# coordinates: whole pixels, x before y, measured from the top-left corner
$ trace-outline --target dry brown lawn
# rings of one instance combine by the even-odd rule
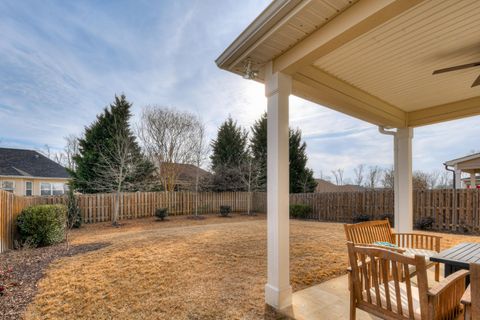
[[[130,221],[120,228],[113,228],[107,224],[87,226],[73,233],[72,240],[74,245],[107,242],[108,246],[98,250],[71,257],[62,258],[50,265],[45,276],[38,284],[38,293],[26,312],[26,319],[265,319],[265,307],[263,301],[263,292],[266,279],[266,225],[265,216],[254,217],[236,216],[232,218],[209,217],[204,220],[188,220],[183,217],[173,218],[167,222],[156,222],[152,219]],[[342,224],[300,221],[294,220],[291,224],[291,272],[293,289],[298,290],[344,273],[346,266],[346,254]],[[454,235],[444,235],[443,247],[447,247],[463,241],[478,241],[480,238]]]

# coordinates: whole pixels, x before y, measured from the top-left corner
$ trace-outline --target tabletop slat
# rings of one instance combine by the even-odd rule
[[[480,262],[480,243],[462,243],[451,248],[445,250],[431,257],[430,260],[436,262],[452,264],[458,266],[468,269],[469,263]]]

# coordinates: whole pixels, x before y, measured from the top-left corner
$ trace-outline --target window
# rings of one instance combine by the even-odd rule
[[[1,181],[0,185],[0,189],[13,193],[14,189],[14,181]]]
[[[40,193],[42,196],[57,195],[63,195],[65,192],[65,184],[63,183],[54,183],[42,182],[40,186]]]
[[[52,193],[52,188],[51,183],[43,183],[42,181],[40,188],[40,194],[43,196],[51,195]]]
[[[52,186],[52,194],[55,195],[63,195],[64,193],[64,184],[62,183],[53,183]]]
[[[31,181],[27,181],[26,183],[25,181],[25,195],[28,196],[32,196],[33,194],[33,183]]]

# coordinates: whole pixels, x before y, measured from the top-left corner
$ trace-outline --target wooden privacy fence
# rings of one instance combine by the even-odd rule
[[[440,231],[480,232],[480,191],[476,190],[423,190],[415,191],[413,195],[414,222],[426,217],[430,217],[434,220],[433,229]],[[361,214],[369,215],[374,219],[379,219],[394,212],[394,195],[392,190],[378,190],[374,191],[329,193],[301,194],[290,194],[290,204],[309,204],[313,209],[310,219],[325,221],[346,222],[352,222],[355,216]],[[167,208],[170,215],[187,215],[195,213],[196,193],[192,192],[149,192],[145,193],[121,193],[119,201],[119,220],[153,216],[156,208]],[[14,221],[23,208],[37,204],[66,204],[66,196],[36,197],[20,197],[4,191],[0,190],[0,252],[12,247],[15,230]],[[230,205],[233,212],[243,212],[247,211],[249,199],[253,211],[266,213],[267,205],[266,193],[227,192],[225,193],[198,193],[199,210],[200,214],[218,213],[221,205]],[[85,223],[90,223],[111,221],[116,194],[94,194],[92,195],[77,195],[79,206]]]
[[[198,199],[195,192],[139,192],[135,193],[121,193],[119,199],[119,220],[154,216],[155,208],[167,208],[169,215],[189,215],[195,213],[195,206],[198,200],[198,210],[200,214],[218,213],[221,205],[231,206],[232,212],[246,212],[248,207],[248,201],[252,202],[253,195],[246,192],[202,193],[198,193]],[[15,220],[24,207],[39,204],[66,204],[67,196],[29,197],[16,196],[0,189],[0,253],[13,246],[13,241],[16,229]],[[78,203],[85,223],[91,223],[111,221],[115,203],[116,194],[88,194],[83,195],[77,195]]]
[[[417,190],[413,192],[413,207],[414,223],[426,217],[433,218],[433,229],[439,231],[471,232],[480,233],[480,189],[464,189],[458,190],[446,189],[444,190]],[[377,190],[373,191],[328,193],[290,194],[290,204],[303,204],[310,205],[313,210],[310,219],[325,221],[346,222],[352,222],[355,216],[360,214],[368,215],[373,219],[382,219],[385,215],[394,213],[394,194],[392,190]],[[266,193],[258,193],[253,196],[254,207],[256,211],[266,212]]]

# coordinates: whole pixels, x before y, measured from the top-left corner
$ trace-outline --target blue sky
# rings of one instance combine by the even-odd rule
[[[207,125],[209,138],[214,137],[217,126],[230,114],[243,126],[250,126],[265,110],[266,103],[261,85],[218,69],[213,61],[224,49],[269,2],[264,0],[132,1],[28,1],[2,0],[0,6],[0,146],[36,149],[46,144],[61,150],[64,143],[63,137],[69,134],[79,134],[113,98],[115,94],[125,93],[134,106],[133,112],[136,117],[144,105],[158,105],[187,110],[199,115]],[[358,164],[388,166],[392,165],[392,142],[390,137],[380,135],[374,126],[297,98],[291,97],[290,124],[301,129],[308,146],[309,165],[319,177],[320,173],[329,175],[332,169],[344,167],[347,177]],[[444,161],[467,154],[471,149],[479,149],[479,117],[415,129],[414,145],[414,168],[424,170],[441,170]]]

